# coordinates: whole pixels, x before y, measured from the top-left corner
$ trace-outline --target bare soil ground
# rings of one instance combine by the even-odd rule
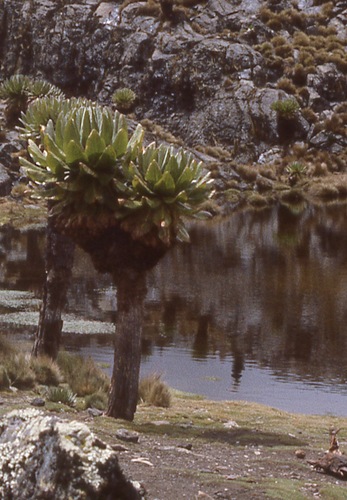
[[[322,456],[329,445],[329,428],[341,428],[340,449],[347,450],[347,418],[295,415],[259,405],[241,402],[212,402],[187,395],[175,394],[171,408],[165,409],[140,405],[133,424],[101,416],[94,417],[87,411],[76,411],[62,405],[47,403],[45,411],[59,412],[61,417],[86,422],[98,436],[117,450],[121,466],[128,477],[141,483],[146,492],[146,500],[215,499],[225,500],[238,499],[291,499],[295,500],[316,498],[329,499],[347,499],[347,482],[318,472],[308,464],[307,460],[315,460]],[[1,393],[0,398],[0,415],[18,406],[23,407],[29,405],[34,393]],[[138,434],[138,443],[121,441],[115,434],[122,428]],[[298,458],[295,453],[301,449],[305,454],[305,458]]]

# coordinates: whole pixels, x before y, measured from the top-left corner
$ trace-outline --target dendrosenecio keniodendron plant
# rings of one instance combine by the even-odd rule
[[[144,146],[144,131],[140,124],[130,135],[125,117],[119,113],[98,105],[80,105],[67,112],[61,112],[55,122],[50,118],[47,124],[41,127],[40,144],[29,138],[28,145],[29,159],[21,158],[21,164],[31,181],[31,185],[38,196],[47,198],[50,202],[51,212],[66,230],[68,226],[72,232],[82,226],[92,236],[109,227],[116,226],[130,234],[132,238],[149,246],[156,246],[158,241],[168,247],[176,240],[189,241],[189,236],[184,223],[185,218],[204,218],[210,215],[200,207],[212,195],[210,173],[205,173],[201,163],[196,161],[190,153],[164,145],[157,147],[154,143]]]

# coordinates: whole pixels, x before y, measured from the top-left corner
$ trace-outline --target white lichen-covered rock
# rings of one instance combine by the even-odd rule
[[[111,448],[95,436],[85,424],[76,421],[66,422],[55,416],[45,414],[37,409],[14,410],[0,420],[0,498],[4,500],[72,499],[99,500],[133,500],[141,498],[140,494],[124,476],[119,466],[117,456]]]

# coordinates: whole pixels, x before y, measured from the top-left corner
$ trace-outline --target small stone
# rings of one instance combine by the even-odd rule
[[[100,416],[104,415],[102,411],[95,408],[88,408],[88,410],[87,411],[90,416],[94,418]]]
[[[170,425],[169,424],[171,423],[167,420],[160,420],[156,421],[152,421],[151,423],[156,426]]]
[[[239,426],[235,421],[231,420],[228,420],[230,421],[224,423],[223,426],[224,428],[229,429],[239,428]]]
[[[38,397],[36,398],[35,398],[29,403],[33,406],[37,407],[41,407],[45,406],[45,400],[42,398]]]
[[[135,443],[138,443],[139,439],[139,435],[138,433],[134,431],[130,431],[122,428],[123,429],[119,429],[116,433],[116,437],[121,440],[123,441]]]
[[[118,452],[126,452],[130,450],[126,447],[122,445],[118,444],[113,444],[115,445],[111,445],[112,450]]]
[[[295,453],[296,457],[300,459],[304,459],[306,456],[306,452],[304,450],[300,449],[298,450],[296,450]]]
[[[192,445],[193,447],[192,443],[185,443],[187,444],[182,444],[178,445],[178,448],[182,448],[188,450],[188,451],[192,450]]]

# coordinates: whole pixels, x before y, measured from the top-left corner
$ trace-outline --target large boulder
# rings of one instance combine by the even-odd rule
[[[0,423],[0,498],[4,500],[73,499],[98,500],[136,500],[142,497],[133,484],[125,478],[120,468],[116,454],[111,448],[95,436],[85,424],[75,421],[67,422],[53,415],[47,415],[35,409],[14,410],[3,417]]]

